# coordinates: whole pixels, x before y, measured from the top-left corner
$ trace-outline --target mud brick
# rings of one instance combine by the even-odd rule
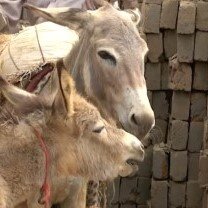
[[[186,183],[177,183],[173,181],[170,182],[169,200],[169,207],[185,207],[185,199],[186,187]]]
[[[200,151],[202,147],[203,139],[204,127],[204,123],[202,122],[191,122],[190,125],[189,137],[188,146],[188,150],[191,152],[200,152]]]
[[[206,32],[197,31],[196,34],[195,46],[194,59],[198,61],[207,61],[208,59],[208,33]]]
[[[206,111],[207,109],[206,119],[208,122],[208,95],[207,98],[207,108]]]
[[[111,208],[119,208],[119,204],[112,204],[107,207]]]
[[[111,204],[115,204],[119,202],[119,196],[120,184],[120,180],[121,180],[119,176],[118,178],[116,178],[113,182],[108,184],[107,189],[108,190],[107,193],[107,198],[108,200],[106,201],[113,203]]]
[[[203,142],[203,149],[208,149],[208,119],[207,116],[204,122],[204,127]]]
[[[122,208],[136,208],[138,207],[134,204],[123,204],[119,207]]]
[[[192,79],[192,70],[190,65],[185,63],[179,63],[177,68],[170,68],[169,79],[169,88],[174,90],[178,90],[191,91]]]
[[[200,90],[208,90],[208,63],[198,62],[196,62],[195,65],[194,77],[193,84],[193,89]]]
[[[139,10],[140,12],[142,9],[142,5],[143,7],[142,0],[138,0],[138,2],[139,2],[137,7]]]
[[[168,126],[167,121],[160,119],[156,119],[155,122],[155,128],[153,132],[152,133],[153,138],[152,139],[152,143],[153,145],[156,144],[163,142],[165,143],[166,138],[167,126]]]
[[[196,28],[203,31],[208,31],[208,11],[207,13],[208,9],[208,2],[198,1],[197,4],[197,8],[196,23]]]
[[[147,202],[150,198],[150,193],[151,183],[151,179],[149,178],[140,177],[138,180],[137,194],[136,201],[137,204],[143,205],[147,204]]]
[[[160,16],[161,10],[161,5],[153,4],[147,4],[145,5],[145,9],[144,26],[144,32],[147,33],[159,33]]]
[[[194,45],[194,36],[195,38],[194,34],[190,35],[184,35],[178,34],[177,37],[177,53],[179,62],[184,62],[189,63],[193,62]]]
[[[208,191],[205,189],[203,189],[203,195],[202,204],[202,208],[207,208],[208,206]]]
[[[160,90],[161,86],[160,88],[161,82],[161,67],[160,63],[147,63],[145,69],[145,75],[147,87],[148,90]]]
[[[174,91],[173,94],[172,101],[171,114],[173,118],[181,120],[188,120],[189,116],[190,102],[190,93],[186,92],[184,92]]]
[[[206,95],[203,93],[192,93],[191,98],[191,120],[194,121],[203,121],[205,117],[207,112],[206,113],[207,104]]]
[[[152,167],[153,151],[153,146],[149,146],[149,147],[145,149],[145,154],[144,159],[141,163],[140,161],[139,164],[138,176],[143,177],[151,177],[152,175]]]
[[[151,189],[151,207],[154,208],[166,208],[168,207],[167,202],[168,204],[168,182],[166,181],[160,181],[152,180]]]
[[[168,178],[168,170],[169,164],[168,166],[169,160],[169,156],[167,152],[166,154],[166,151],[158,145],[155,145],[153,149],[153,177],[156,179],[163,179],[163,180]]]
[[[161,89],[166,90],[176,90],[191,91],[192,75],[192,70],[190,66],[190,65],[183,63],[179,63],[179,61],[177,65],[174,65],[174,68],[170,66],[171,65],[166,62],[163,62],[161,66]]]
[[[170,130],[170,135],[169,133],[170,138],[169,138],[171,145],[171,149],[176,150],[185,150],[187,146],[188,136],[188,122],[184,121],[176,120],[172,120]]]
[[[140,37],[146,42],[147,41],[146,34],[144,32],[142,27],[137,28],[139,29]]]
[[[161,28],[170,29],[175,29],[176,25],[177,16],[178,12],[178,0],[164,0],[162,4],[162,9],[160,22],[160,26]]]
[[[147,34],[147,43],[149,50],[148,54],[148,58],[150,61],[151,62],[155,63],[159,62],[159,58],[160,58],[163,52],[163,46],[162,33],[158,33],[160,34]]]
[[[195,24],[196,10],[196,6],[194,2],[192,2],[182,1],[180,4],[178,16],[177,32],[181,34],[193,34],[195,30]]]
[[[198,180],[199,168],[199,155],[201,154],[197,153],[189,153],[188,158],[188,180]]]
[[[134,203],[136,199],[137,185],[137,178],[133,177],[135,178],[121,178],[121,184],[120,189],[119,202],[124,203],[132,202]]]
[[[169,84],[170,70],[168,62],[163,62],[161,65],[161,88],[162,90],[166,90],[170,89],[169,86]]]
[[[164,120],[168,118],[168,113],[169,105],[168,101],[166,97],[166,93],[164,92],[153,92],[153,101],[152,106],[155,114],[155,118],[161,119],[165,119]]]
[[[161,5],[163,0],[146,0],[145,3],[148,4],[156,4]]]
[[[199,181],[198,179],[200,186],[204,186],[208,184],[208,173],[207,175],[208,171],[208,155],[206,154],[202,151],[200,154],[199,165]]]
[[[199,186],[199,185],[198,181],[188,181],[187,184],[187,189],[186,206],[188,208],[198,208],[202,207],[202,190]]]
[[[148,98],[151,105],[152,105],[152,92],[148,90],[147,93]]]
[[[181,182],[186,180],[187,172],[187,151],[171,151],[170,158],[170,177],[173,181],[180,182]]]
[[[165,30],[164,33],[164,49],[165,57],[168,58],[172,57],[173,55],[177,53],[177,34],[175,30]],[[171,2],[173,1],[170,0],[166,0]]]
[[[148,208],[148,205],[137,205],[137,208]]]

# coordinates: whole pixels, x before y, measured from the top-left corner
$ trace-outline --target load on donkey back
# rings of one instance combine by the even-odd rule
[[[53,22],[70,27],[77,31],[79,38],[70,50],[65,52],[62,64],[70,73],[75,81],[76,88],[81,94],[89,99],[93,104],[97,106],[102,115],[108,120],[115,120],[118,126],[122,127],[129,132],[134,134],[141,140],[145,137],[154,125],[154,114],[149,103],[144,75],[144,57],[147,52],[147,46],[144,40],[140,36],[136,27],[140,19],[139,14],[132,10],[124,11],[117,10],[109,4],[103,2],[98,10],[92,11],[84,11],[64,8],[54,9],[40,9],[30,6],[26,6],[37,14]],[[25,52],[21,54],[21,58],[17,58],[12,51],[12,43],[18,51],[23,49],[22,45],[14,44],[13,40],[7,46],[2,55],[1,64],[2,66],[1,73],[5,75],[8,73],[8,63],[5,58],[10,50],[12,57],[12,62],[13,68],[10,72],[20,73],[21,66],[21,62],[27,54],[27,62],[31,63],[28,58],[27,47],[24,47]],[[28,77],[29,83],[27,79],[22,84],[30,89],[31,83],[35,83],[36,88],[40,93],[44,93],[44,89],[51,86],[50,77],[51,70],[43,75],[39,73]],[[60,41],[61,35],[69,33],[69,29],[64,28],[56,37]],[[44,55],[44,42],[41,42],[41,35],[38,31],[39,42]],[[25,35],[23,31],[13,39],[19,40]],[[47,26],[52,24],[47,23],[43,23],[46,32],[50,38],[50,32],[47,33]],[[34,33],[38,30],[38,26],[28,29]],[[37,76],[43,78],[40,82],[36,83]],[[83,181],[82,186],[84,191],[87,181]],[[84,199],[83,202],[79,207],[85,207]],[[54,29],[61,26],[53,25]],[[13,65],[17,64],[18,68]],[[38,47],[37,51],[40,52]],[[28,56],[32,59],[35,58]]]

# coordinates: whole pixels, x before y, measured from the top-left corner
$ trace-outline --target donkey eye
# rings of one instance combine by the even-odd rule
[[[94,133],[101,133],[102,131],[105,127],[104,126],[100,126],[95,128],[92,130]]]
[[[104,50],[102,50],[98,52],[98,54],[100,57],[102,59],[110,63],[110,64],[115,66],[116,64],[116,59],[113,55],[108,52]]]

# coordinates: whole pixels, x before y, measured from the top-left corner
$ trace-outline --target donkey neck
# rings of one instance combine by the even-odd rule
[[[87,63],[88,65],[88,61],[86,57],[88,56],[89,46],[90,37],[85,30],[81,35],[78,42],[76,44],[68,55],[64,59],[64,64],[67,69],[68,69],[71,75],[74,79],[75,80],[76,88],[82,95],[86,95],[86,88],[84,78],[84,66],[85,68]]]
[[[51,152],[52,156],[53,164],[55,167],[56,171],[58,175],[67,176],[74,176],[77,174],[78,170],[77,166],[78,162],[77,161],[76,139],[71,135],[72,133],[70,128],[66,129],[65,125],[58,121],[52,121],[49,125],[49,127],[47,131],[46,140],[48,146]]]
[[[110,110],[105,109],[106,105],[104,104],[105,100],[100,101],[96,96],[94,93],[93,87],[95,88],[99,88],[97,81],[94,78],[92,65],[91,61],[90,46],[90,36],[88,35],[84,35],[80,37],[80,41],[76,44],[70,53],[68,54],[64,60],[64,65],[68,70],[75,81],[76,88],[79,93],[83,96],[89,98],[92,103],[97,107],[101,114],[103,118],[104,118],[113,124],[115,123],[113,118],[110,115]],[[82,47],[87,43],[88,44],[86,47]]]

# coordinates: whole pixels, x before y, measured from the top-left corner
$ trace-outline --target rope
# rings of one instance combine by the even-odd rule
[[[45,63],[45,59],[43,53],[40,43],[40,42],[37,29],[36,25],[33,27],[35,27],[35,31],[37,39],[38,46],[42,57],[43,63]]]
[[[43,62],[44,65],[45,61],[45,60],[43,52],[41,46],[39,38],[38,31],[36,25],[33,27],[35,27],[35,31],[38,45],[39,49]],[[8,49],[9,57],[11,58],[12,62],[17,70],[19,71],[21,70],[17,65],[12,55],[11,51],[11,39],[8,44]],[[15,41],[15,40],[18,36],[20,33],[18,33],[12,40]]]
[[[12,62],[18,71],[22,70],[17,66],[17,64],[15,62],[11,53],[11,41],[10,39],[8,46],[8,52],[10,57],[12,61]],[[16,39],[18,35],[17,34],[13,40],[15,40]]]
[[[44,204],[45,206],[45,208],[50,208],[51,193],[51,189],[49,181],[49,171],[50,157],[49,150],[48,150],[43,138],[39,131],[34,127],[32,126],[33,129],[35,134],[39,141],[41,147],[44,153],[45,157],[45,175],[44,182],[41,189],[41,195],[38,201],[40,205],[41,204]]]

